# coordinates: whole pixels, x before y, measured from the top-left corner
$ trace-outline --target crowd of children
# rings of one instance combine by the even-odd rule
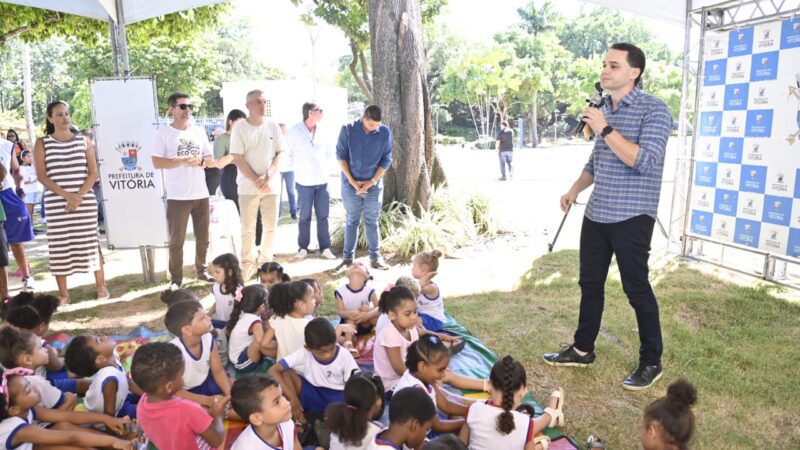
[[[162,299],[168,306],[163,322],[171,337],[168,341],[145,344],[134,353],[128,375],[115,352],[116,343],[104,336],[75,336],[67,346],[63,358],[43,340],[59,302],[55,296],[22,293],[0,304],[0,315],[5,322],[0,328],[0,449],[67,448],[141,448],[145,439],[160,450],[209,449],[221,446],[225,438],[223,420],[240,420],[248,424],[232,444],[232,449],[299,449],[312,444],[316,449],[503,449],[546,450],[550,442],[543,429],[564,426],[564,390],[553,390],[543,414],[534,419],[532,408],[523,401],[529,385],[523,364],[509,355],[498,360],[486,380],[460,376],[448,368],[452,358],[464,345],[445,331],[446,314],[441,289],[434,283],[441,251],[421,253],[414,258],[410,276],[404,276],[378,294],[364,265],[356,263],[347,268],[346,281],[334,291],[340,325],[315,315],[324,297],[319,282],[309,279],[292,282],[279,263],[266,263],[259,270],[259,283],[245,286],[237,258],[227,253],[212,261],[214,308],[209,314],[192,292],[181,289],[162,293]],[[644,449],[687,449],[694,436],[694,418],[691,408],[698,396],[692,385],[682,379],[670,386],[666,397],[654,401],[645,412],[641,439]],[[374,332],[373,373],[362,371],[358,364],[357,340]],[[489,392],[485,400],[472,400],[455,394],[444,386]]]

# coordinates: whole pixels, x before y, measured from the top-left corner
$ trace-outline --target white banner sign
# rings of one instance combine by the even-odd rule
[[[153,168],[151,150],[156,134],[157,111],[154,80],[150,78],[93,79],[89,84],[93,108],[93,119],[96,126],[96,141],[100,163],[100,174],[104,198],[105,218],[109,248],[135,248],[141,246],[166,246],[168,241],[162,172]]]

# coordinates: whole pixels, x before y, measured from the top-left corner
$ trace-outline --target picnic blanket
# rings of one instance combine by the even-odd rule
[[[449,368],[462,375],[478,378],[487,378],[495,362],[499,359],[497,355],[447,313],[444,325],[445,331],[464,340],[465,344],[464,349],[451,358]],[[165,331],[153,331],[140,327],[125,335],[109,336],[118,343],[116,349],[125,370],[129,371],[133,354],[138,348],[147,343],[170,340],[170,335]],[[360,354],[357,362],[363,371],[374,371],[372,356],[375,338],[372,333],[358,338],[356,344]],[[545,433],[553,440],[550,446],[551,450],[575,450],[579,448],[575,441],[556,429],[546,429]],[[247,424],[225,420],[225,439],[221,449],[228,450]],[[52,346],[61,352],[72,337],[64,333],[54,333],[44,339]],[[488,397],[487,393],[453,389],[453,391],[471,399],[483,399]],[[537,416],[544,411],[529,392],[522,402],[534,407]],[[150,449],[157,450],[151,444]]]

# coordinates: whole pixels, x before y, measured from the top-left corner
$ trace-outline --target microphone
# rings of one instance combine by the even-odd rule
[[[602,95],[603,91],[600,81],[595,83],[595,88],[597,92],[588,99],[586,99],[589,107],[598,108],[602,105],[603,99]],[[583,131],[586,125],[582,117],[581,120],[572,134],[576,135],[580,135]]]

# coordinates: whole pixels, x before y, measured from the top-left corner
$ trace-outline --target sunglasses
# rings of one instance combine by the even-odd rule
[[[193,110],[193,105],[191,104],[179,104],[174,106],[183,110],[187,110],[185,109]]]

